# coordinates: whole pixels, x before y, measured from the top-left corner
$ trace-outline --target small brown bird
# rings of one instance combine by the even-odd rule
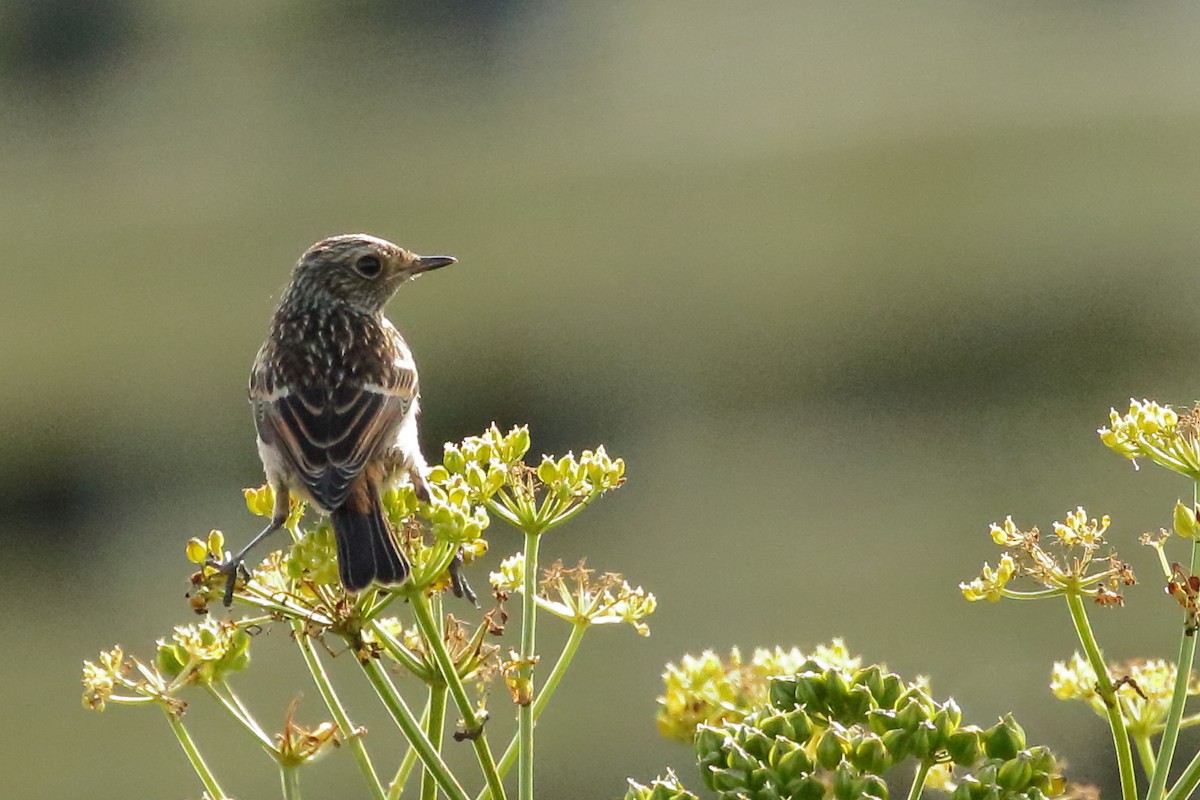
[[[418,378],[412,354],[398,330],[382,314],[385,305],[401,285],[426,272],[457,262],[449,256],[422,257],[384,240],[360,233],[325,238],[308,249],[297,263],[252,368],[249,391],[258,437],[258,450],[268,481],[276,492],[272,522],[237,554],[216,566],[230,576],[225,599],[228,606],[243,557],[256,543],[285,524],[289,511],[289,498],[292,493],[330,514],[335,536],[341,582],[348,591],[359,591],[374,582],[386,585],[401,584],[411,568],[388,522],[380,499],[383,486],[406,474],[421,499],[428,500],[427,467],[417,442]]]

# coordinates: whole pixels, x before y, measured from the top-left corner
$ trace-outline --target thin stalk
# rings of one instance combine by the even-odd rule
[[[1156,757],[1150,737],[1146,735],[1133,735],[1134,743],[1135,744],[1145,777],[1149,781],[1151,778],[1155,767]]]
[[[908,800],[918,800],[925,785],[929,771],[931,767],[931,763],[923,760],[919,764],[914,777],[911,787],[907,796]]]
[[[1046,589],[1033,591],[1025,591],[1013,590],[1005,588],[1001,592],[1002,596],[1008,599],[1021,600],[1038,600],[1050,597],[1060,596],[1066,593],[1063,589],[1059,588]]]
[[[376,622],[372,621],[369,625],[372,632],[379,640],[385,651],[410,672],[426,683],[431,676],[430,672],[411,651]]]
[[[169,723],[184,752],[208,794],[215,800],[221,800],[227,796],[218,783],[215,776],[206,763],[180,718],[164,705],[164,710]]]
[[[485,733],[482,728],[483,723],[466,692],[465,688],[446,646],[430,608],[429,601],[422,592],[413,592],[410,601],[418,626],[458,709],[467,730],[477,734],[471,740],[488,788],[497,800],[505,798],[501,777]]]
[[[268,754],[275,756],[278,752],[270,739],[253,718],[248,713],[244,706],[236,697],[224,682],[221,686],[232,695],[228,698],[211,683],[206,686],[209,692],[243,728],[247,731]]]
[[[282,796],[284,800],[301,800],[301,796],[299,786],[299,765],[286,765],[280,764],[280,771],[282,790]]]
[[[366,663],[358,662],[396,723],[440,788],[452,800],[468,800],[466,793],[436,750],[377,660],[371,659]]]
[[[533,705],[533,716],[535,724],[540,717],[570,664],[586,632],[590,626],[587,621],[575,621],[570,636],[554,667],[549,675],[543,688],[538,694]],[[498,770],[501,777],[506,775],[517,758],[519,737],[515,734],[498,764]],[[491,795],[486,787],[475,800],[490,800]]]
[[[1102,654],[1087,617],[1084,601],[1081,595],[1073,593],[1065,596],[1081,644],[1097,677],[1097,688],[1105,707],[1115,747],[1120,775],[1123,800],[1136,800],[1137,792],[1132,753],[1124,719],[1120,711],[1115,691]]]
[[[403,792],[404,787],[415,765],[417,758],[415,749],[409,745],[397,770],[387,790],[387,800],[399,800]],[[422,727],[426,726],[429,718],[430,706],[428,702],[422,714],[421,723]]]
[[[1200,752],[1197,753],[1185,769],[1174,786],[1166,796],[1166,800],[1181,800],[1190,796],[1200,783]]]
[[[371,796],[377,800],[387,800],[381,783],[363,743],[336,693],[320,660],[304,630],[304,622],[300,620],[292,620],[292,627],[295,640],[317,687],[349,746],[365,777]]]
[[[1176,680],[1163,734],[1159,744],[1158,757],[1147,794],[1147,800],[1158,800],[1163,797],[1167,779],[1175,752],[1189,684],[1191,677],[1196,644],[1196,636],[1189,636],[1186,625],[1181,627]],[[1189,573],[1194,574],[1200,569],[1200,542],[1192,540]],[[1195,504],[1200,485],[1194,485],[1193,502]]]
[[[447,689],[445,685],[438,684],[429,687],[429,708],[424,728],[432,746],[440,751],[442,747],[446,708]],[[428,768],[423,775],[421,790],[421,800],[436,800],[437,792],[437,784]]]
[[[536,643],[535,630],[536,618],[534,598],[536,591],[539,537],[537,533],[525,532],[524,563],[524,593],[522,605],[522,627],[519,675],[530,694],[530,703],[518,706],[518,774],[519,800],[534,800],[533,675],[533,661]]]

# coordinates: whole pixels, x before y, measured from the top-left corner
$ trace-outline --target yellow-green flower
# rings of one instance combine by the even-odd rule
[[[973,602],[986,599],[990,602],[997,602],[1002,598],[1004,588],[1015,574],[1016,570],[1015,560],[1006,552],[1001,558],[996,570],[993,570],[989,564],[985,563],[980,575],[968,583],[960,583],[959,587],[966,599]]]
[[[1132,460],[1142,457],[1195,479],[1200,479],[1200,445],[1197,440],[1200,418],[1200,407],[1194,408],[1182,416],[1169,406],[1159,404],[1152,401],[1131,399],[1128,413],[1120,414],[1114,408],[1110,413],[1110,425],[1097,430],[1102,442],[1112,450]]]

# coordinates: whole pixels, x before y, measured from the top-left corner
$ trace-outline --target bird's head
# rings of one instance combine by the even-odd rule
[[[298,292],[310,302],[343,302],[365,313],[379,313],[399,286],[426,272],[455,263],[457,259],[447,256],[421,256],[385,240],[365,234],[347,234],[326,238],[312,245],[301,257],[294,270],[289,291]]]

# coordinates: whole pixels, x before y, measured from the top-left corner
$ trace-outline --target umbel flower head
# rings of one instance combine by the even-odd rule
[[[1105,545],[1104,535],[1110,524],[1109,517],[1089,518],[1082,506],[1066,514],[1064,521],[1054,523],[1050,541],[1044,544],[1037,526],[1023,532],[1009,516],[1002,524],[992,524],[989,529],[991,537],[996,544],[1009,548],[1001,557],[996,570],[985,564],[978,578],[960,584],[960,588],[967,600],[996,602],[1003,598],[1030,599],[1067,594],[1091,595],[1100,605],[1119,605],[1123,603],[1121,588],[1135,583],[1132,569],[1111,551],[1101,552]],[[1008,583],[1017,578],[1028,578],[1042,586],[1041,590],[1032,592],[1010,589]]]
[[[569,622],[580,624],[629,624],[642,636],[649,636],[649,627],[643,620],[657,609],[656,597],[642,588],[631,586],[619,573],[604,573],[597,579],[593,579],[594,570],[587,569],[583,560],[574,568],[566,569],[560,559],[546,570],[534,602],[541,608]],[[490,574],[490,581],[499,592],[522,592],[524,579],[524,556],[520,553],[502,561],[499,571]]]
[[[1158,734],[1164,729],[1178,672],[1177,666],[1162,659],[1136,659],[1121,665],[1113,665],[1108,668],[1115,687],[1118,704],[1130,733],[1135,736],[1150,736]],[[1053,666],[1050,687],[1055,696],[1062,700],[1080,700],[1086,702],[1100,717],[1106,717],[1107,711],[1104,701],[1097,690],[1098,681],[1096,672],[1084,656],[1076,652],[1069,662],[1056,662]],[[1190,696],[1200,695],[1200,684],[1194,675],[1189,677],[1186,693]]]
[[[1102,442],[1111,449],[1132,460],[1143,458],[1200,481],[1200,404],[1181,415],[1168,405],[1161,405],[1152,401],[1131,399],[1128,412],[1122,414],[1113,409],[1110,413],[1110,425],[1097,430]]]

